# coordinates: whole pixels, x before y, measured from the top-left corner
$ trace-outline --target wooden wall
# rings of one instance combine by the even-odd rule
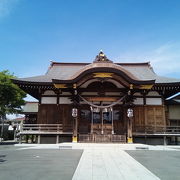
[[[64,105],[48,104],[43,104],[39,105],[39,110],[38,115],[37,124],[63,124],[63,129],[64,131],[68,131],[72,130],[72,122],[71,109],[72,109],[71,105],[67,105],[63,104]]]
[[[165,114],[165,107],[162,105],[156,106],[152,105],[148,105],[144,106],[138,106],[134,107],[134,119],[133,126],[134,128],[138,126],[164,126],[166,125]]]
[[[115,114],[117,112],[119,114],[119,118],[115,120],[114,121],[114,133],[117,134],[121,134],[121,135],[126,133],[127,126],[126,115],[126,111],[127,113],[126,109],[125,109],[121,106],[117,106],[119,105],[115,106],[113,109]]]
[[[89,105],[84,105],[80,107],[78,113],[78,132],[83,134],[90,133],[91,129],[91,113]]]
[[[134,117],[133,126],[144,126],[145,124],[145,110],[144,106],[135,106],[134,109]]]
[[[71,111],[72,109],[71,105],[63,104],[64,105],[46,104],[43,104],[39,105],[39,110],[38,115],[37,124],[63,124],[63,130],[66,131],[72,131],[73,124],[73,120],[71,115]],[[135,131],[136,127],[142,126],[140,127],[149,126],[164,126],[166,125],[165,116],[165,109],[163,105],[157,106],[148,105],[144,106],[139,105],[134,107],[134,113],[133,128]],[[120,119],[115,121],[114,122],[114,129],[115,133],[120,134],[125,133],[126,131],[126,110],[121,107],[114,107],[114,110],[118,110],[120,114]],[[79,124],[79,131],[90,133],[90,118],[88,121],[83,119],[80,115]],[[88,107],[85,106],[81,109],[85,109],[90,111]]]
[[[169,112],[168,117],[168,119],[173,120],[180,120],[180,105],[169,105],[168,108]]]

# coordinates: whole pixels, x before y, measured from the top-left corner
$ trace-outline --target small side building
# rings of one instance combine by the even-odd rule
[[[179,92],[175,94],[174,95],[167,98],[166,101],[167,113],[168,117],[166,118],[170,121],[168,121],[168,125],[172,128],[173,127],[175,132],[178,131],[179,133],[180,121],[180,92]],[[173,136],[172,138],[171,136],[170,143],[173,144],[180,144],[180,137],[178,136]]]
[[[24,124],[37,124],[37,118],[39,103],[37,102],[33,102],[27,101],[23,107],[22,115],[23,114],[25,115],[25,119]]]

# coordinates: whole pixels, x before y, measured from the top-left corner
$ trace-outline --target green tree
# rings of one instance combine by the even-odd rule
[[[7,70],[0,72],[0,119],[5,118],[6,114],[17,113],[21,112],[22,111],[22,107],[21,106],[25,104],[25,102],[23,98],[26,97],[26,93],[22,90],[10,80],[16,77]]]

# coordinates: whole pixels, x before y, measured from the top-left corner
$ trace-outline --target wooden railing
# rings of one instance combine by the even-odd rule
[[[63,128],[62,124],[22,124],[20,130],[20,132],[29,132],[27,131],[34,132],[63,132]]]
[[[63,125],[61,124],[22,124],[20,128],[20,133],[29,133],[27,132],[36,133],[59,133],[64,132],[63,129]],[[180,126],[135,126],[133,130],[133,134],[180,134]],[[69,129],[65,131],[68,132],[72,132],[72,129],[68,128],[65,129]]]
[[[138,126],[134,127],[133,133],[136,134],[140,133],[147,134],[180,134],[180,126]]]

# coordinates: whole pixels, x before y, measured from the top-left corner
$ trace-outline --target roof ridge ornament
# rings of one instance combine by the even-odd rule
[[[102,50],[101,50],[97,56],[96,57],[94,61],[93,62],[95,63],[99,62],[97,63],[101,62],[105,63],[104,62],[112,63],[112,61],[107,58],[105,54],[104,54]]]

